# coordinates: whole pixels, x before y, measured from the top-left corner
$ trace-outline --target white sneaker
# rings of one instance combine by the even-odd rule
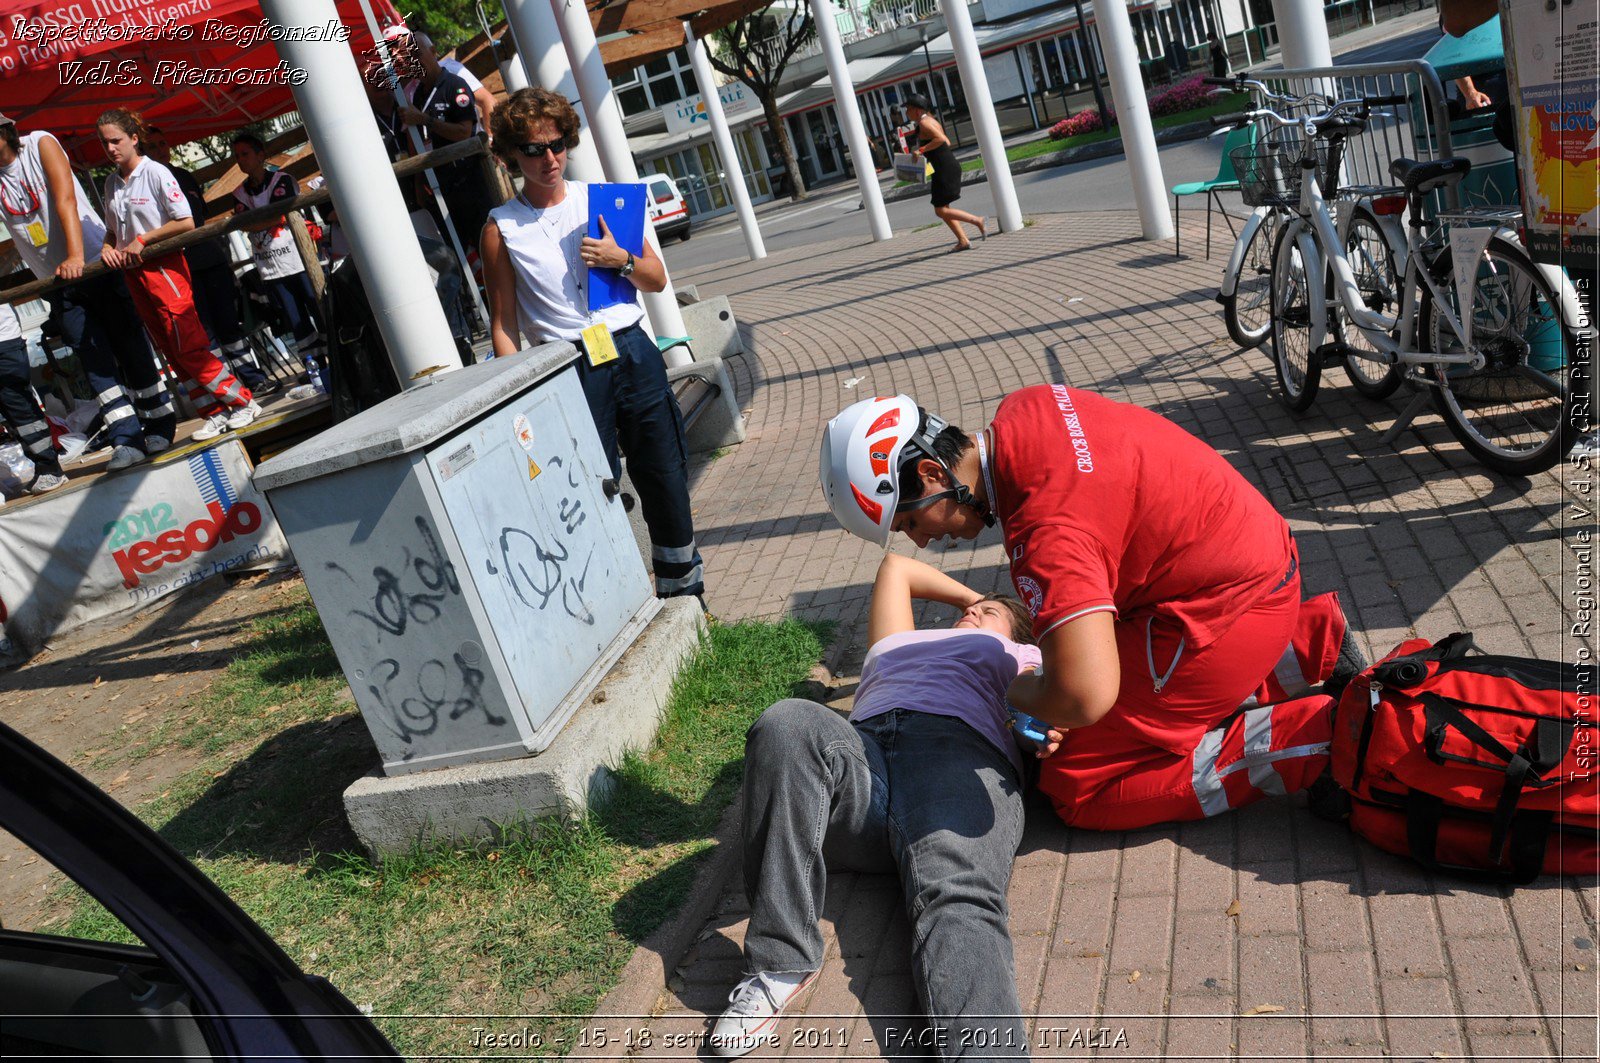
[[[804,975],[772,975],[762,972],[742,980],[729,995],[730,1006],[718,1020],[709,1039],[710,1048],[716,1055],[732,1058],[742,1056],[762,1045],[775,1045],[779,1042],[775,1035],[776,1021],[784,1006],[815,979],[817,971]]]
[[[206,419],[199,429],[195,431],[192,437],[193,441],[205,441],[218,437],[229,428],[229,415],[219,412]]]
[[[41,473],[36,476],[29,490],[30,494],[39,495],[52,491],[64,486],[68,483],[68,478],[62,474]]]
[[[226,428],[235,430],[243,428],[249,425],[261,415],[262,409],[259,404],[252,399],[245,407],[238,408],[230,412],[226,417]]]

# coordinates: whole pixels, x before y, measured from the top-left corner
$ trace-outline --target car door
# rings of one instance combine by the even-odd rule
[[[400,1059],[379,1030],[328,981],[305,973],[221,890],[144,823],[67,766],[5,724],[0,724],[0,826],[84,889],[144,944],[124,945],[0,929],[0,1056],[269,1060],[320,1058]]]

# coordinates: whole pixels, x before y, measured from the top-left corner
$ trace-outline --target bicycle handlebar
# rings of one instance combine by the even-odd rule
[[[1268,102],[1286,105],[1301,105],[1311,101],[1326,101],[1326,97],[1319,93],[1312,92],[1302,96],[1274,93],[1263,81],[1247,78],[1243,73],[1233,77],[1222,78],[1207,76],[1201,79],[1203,84],[1216,86],[1231,87],[1237,92],[1251,91],[1255,93]]]

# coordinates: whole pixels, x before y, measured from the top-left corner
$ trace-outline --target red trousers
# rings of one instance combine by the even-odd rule
[[[1242,616],[1221,638],[1193,655],[1183,656],[1175,634],[1143,619],[1117,622],[1116,633],[1122,676],[1117,705],[1097,724],[1069,732],[1059,751],[1041,765],[1039,785],[1067,824],[1092,829],[1128,829],[1219,814],[1268,795],[1295,792],[1314,782],[1328,762],[1333,699],[1308,692],[1332,673],[1346,625],[1335,594],[1324,594],[1301,604],[1298,578]],[[1165,683],[1156,682],[1171,667]]]
[[[202,418],[224,410],[242,408],[252,401],[252,394],[211,351],[209,338],[195,308],[188,265],[182,253],[168,255],[124,272],[135,307],[161,355],[188,384],[190,397]]]

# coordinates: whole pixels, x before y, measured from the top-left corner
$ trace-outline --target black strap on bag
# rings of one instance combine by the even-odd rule
[[[1464,759],[1443,754],[1445,732],[1452,727],[1482,749],[1498,758],[1504,765],[1505,780],[1493,814],[1490,842],[1490,861],[1497,864],[1503,861],[1512,823],[1522,791],[1530,784],[1543,785],[1546,775],[1561,763],[1575,731],[1576,722],[1570,719],[1543,718],[1536,722],[1531,745],[1513,752],[1448,700],[1424,691],[1418,699],[1423,703],[1427,727],[1424,738],[1424,752],[1436,763]]]
[[[1532,882],[1541,872],[1554,818],[1550,812],[1524,812],[1514,815],[1508,823],[1509,849],[1505,854],[1495,854],[1493,862],[1498,867],[1510,864],[1505,870],[1482,869],[1442,863],[1438,858],[1437,849],[1439,828],[1448,807],[1443,799],[1414,789],[1407,795],[1406,812],[1408,843],[1413,858],[1430,872],[1446,872],[1465,877],[1520,885]]]
[[[1478,649],[1470,633],[1457,632],[1448,636],[1429,648],[1392,660],[1374,669],[1374,677],[1383,684],[1406,688],[1413,687],[1427,678],[1428,674],[1427,664],[1453,662],[1464,659],[1473,651]]]

